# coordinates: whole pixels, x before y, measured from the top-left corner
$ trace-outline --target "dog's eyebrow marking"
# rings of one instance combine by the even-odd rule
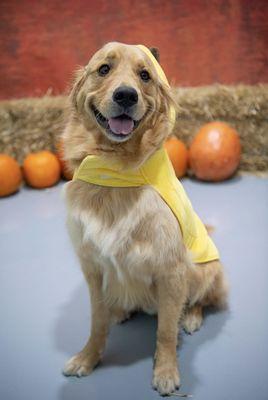
[[[153,68],[144,60],[139,60],[137,63],[137,71],[138,73],[143,70],[147,70],[149,73],[152,79],[155,79],[155,72],[154,68]]]
[[[113,62],[116,57],[116,53],[114,51],[110,51],[102,57],[99,56],[94,62],[94,64],[92,65],[86,64],[88,65],[84,67],[86,73],[90,74],[94,73],[102,64],[106,63],[108,64]]]
[[[116,52],[114,51],[110,51],[110,53],[109,51],[105,57],[105,59],[111,59],[112,60],[116,58]]]
[[[141,59],[142,60],[138,60],[136,64],[139,69],[143,69],[146,68],[146,62],[145,61]]]

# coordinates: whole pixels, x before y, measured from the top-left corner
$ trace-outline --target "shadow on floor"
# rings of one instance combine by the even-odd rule
[[[120,385],[120,370],[112,371],[112,367],[127,367],[146,359],[150,360],[150,368],[149,375],[151,376],[156,337],[157,321],[156,317],[140,313],[134,315],[130,320],[120,325],[114,326],[111,330],[102,362],[97,369],[90,377],[78,378],[71,377],[66,379],[66,383],[61,387],[58,397],[62,400],[75,400],[112,398],[121,399],[117,394],[116,385],[113,391],[113,384]],[[84,285],[76,289],[70,301],[64,305],[56,322],[55,333],[55,342],[57,350],[66,354],[66,360],[81,349],[86,342],[90,324],[89,311],[90,306],[87,289]],[[182,333],[178,352],[180,360],[180,367],[182,386],[189,393],[194,393],[195,387],[199,384],[199,380],[194,370],[194,359],[199,347],[208,341],[213,341],[221,331],[229,316],[229,311],[216,312],[212,310],[207,310],[204,325],[200,331],[191,336]],[[101,394],[103,385],[107,385],[110,394],[108,397]],[[137,391],[133,398],[142,398]],[[156,398],[154,393],[151,389],[152,398]],[[148,371],[143,374],[147,379]],[[150,380],[147,384],[150,389]]]
[[[155,347],[156,327],[157,325],[156,318],[141,313],[133,315],[131,319],[121,324],[113,326],[110,332],[103,360],[100,368],[104,368],[113,365],[129,365],[145,358],[152,357]],[[82,285],[74,293],[72,298],[68,303],[64,305],[56,322],[55,333],[55,342],[57,350],[64,353],[69,357],[80,350],[86,342],[90,326],[90,304],[86,288]]]
[[[200,330],[192,335],[182,334],[181,340],[181,344],[179,348],[179,353],[181,380],[184,389],[183,391],[191,394],[195,394],[195,388],[202,383],[199,378],[195,370],[195,358],[197,355],[199,350],[208,342],[212,342],[216,339],[218,335],[221,335],[225,325],[231,315],[229,309],[220,311],[213,308],[207,308],[205,311],[203,324]]]

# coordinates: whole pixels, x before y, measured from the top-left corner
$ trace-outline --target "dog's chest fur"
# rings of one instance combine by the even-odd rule
[[[167,267],[180,259],[183,248],[179,226],[178,222],[167,205],[151,187],[130,188],[104,188],[78,181],[67,183],[66,195],[68,210],[68,224],[72,240],[79,256],[84,259],[84,264],[88,262],[87,268],[97,268],[101,270],[103,277],[103,289],[108,301],[118,303],[126,309],[136,308],[147,303],[148,308],[155,308],[154,283],[156,276],[164,272]]]

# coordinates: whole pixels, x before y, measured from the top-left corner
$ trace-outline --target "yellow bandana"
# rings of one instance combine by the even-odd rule
[[[173,212],[179,222],[182,233],[183,241],[186,247],[190,252],[195,263],[202,263],[218,259],[219,255],[217,249],[208,234],[205,227],[193,209],[191,203],[186,194],[183,187],[176,177],[175,173],[167,154],[163,147],[152,155],[139,169],[122,171],[120,164],[112,164],[105,161],[99,156],[90,155],[85,158],[75,172],[73,180],[81,180],[96,185],[114,187],[138,187],[148,185],[153,187],[167,204]],[[147,47],[139,45],[139,47],[149,56],[155,67],[161,80],[168,85],[168,82],[162,69]],[[172,106],[169,117],[171,121],[175,122],[175,110]]]
[[[152,186],[169,206],[177,218],[181,228],[184,243],[187,249],[191,251],[193,262],[200,263],[211,261],[219,258],[218,252],[213,242],[209,236],[202,222],[194,211],[181,183],[177,179],[167,154],[165,150],[162,148],[157,151],[137,170],[122,171],[120,165],[112,164],[106,162],[99,156],[90,155],[85,158],[75,172],[73,180],[80,180],[97,185],[113,187],[138,187],[146,185]]]

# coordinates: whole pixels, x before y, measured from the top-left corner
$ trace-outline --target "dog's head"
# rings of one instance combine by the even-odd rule
[[[170,132],[172,125],[170,118],[170,108],[173,104],[169,86],[160,77],[155,64],[150,56],[138,46],[118,43],[108,43],[93,56],[86,67],[79,71],[71,93],[71,99],[74,119],[85,127],[86,134],[91,136],[90,144],[95,143],[95,148],[106,150],[130,160],[131,156],[139,157],[139,153],[143,153],[143,158],[159,146]]]

